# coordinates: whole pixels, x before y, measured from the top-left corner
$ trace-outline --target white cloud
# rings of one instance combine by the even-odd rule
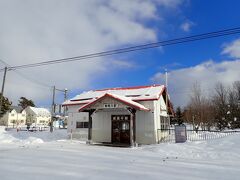
[[[211,93],[214,89],[214,87],[217,82],[221,82],[226,85],[231,85],[235,81],[239,80],[240,74],[240,60],[231,61],[215,62],[211,60],[200,64],[193,67],[185,68],[174,70],[169,73],[169,90],[171,98],[175,106],[182,105],[186,105],[188,101],[190,96],[193,83],[198,82],[200,83],[202,88],[206,95],[211,95]],[[158,73],[153,76],[151,80],[156,83],[161,83],[161,84],[165,83],[165,78],[164,73]]]
[[[226,54],[230,56],[231,57],[236,58],[240,58],[240,39],[237,39],[232,42],[228,44],[224,45],[224,50],[223,48],[222,54]]]
[[[163,6],[164,7],[171,8],[175,8],[180,7],[178,6],[182,4],[184,0],[154,0],[159,3],[159,5]]]
[[[102,51],[108,49],[126,45],[153,41],[157,41],[157,35],[154,29],[146,26],[146,22],[158,19],[164,18],[164,14],[160,14],[157,8],[162,7],[169,9],[176,8],[180,5],[182,1],[153,0],[149,1],[139,0],[119,0],[83,0],[79,1],[75,0],[70,1],[60,0],[43,0],[39,1],[25,0],[27,1],[10,0],[6,1],[0,0],[0,20],[1,24],[0,33],[0,59],[4,60],[11,65],[18,65],[44,61]],[[87,60],[83,62],[46,66],[21,70],[21,73],[30,78],[31,82],[12,72],[8,72],[5,93],[9,98],[15,102],[21,96],[25,96],[39,102],[47,100],[50,102],[51,93],[49,89],[43,89],[31,81],[41,82],[51,85],[55,85],[59,88],[78,89],[89,88],[94,80],[104,75],[105,70],[110,70],[105,59],[97,59]],[[126,68],[126,62],[122,62],[122,67],[124,63]]]
[[[112,60],[111,62],[111,66],[112,65],[114,66],[112,67],[121,68],[127,69],[132,68],[130,69],[135,68],[139,66],[134,63],[134,62],[123,60]]]
[[[185,22],[180,25],[180,29],[184,31],[185,32],[189,32],[194,25],[194,23],[190,21],[186,21],[188,22]]]

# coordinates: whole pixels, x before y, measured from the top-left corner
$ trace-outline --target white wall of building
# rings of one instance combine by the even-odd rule
[[[95,142],[111,142],[112,131],[112,127],[111,116],[114,115],[130,115],[130,112],[126,110],[122,109],[118,109],[112,110],[109,109],[109,110],[98,111],[93,114],[92,117],[93,121],[92,119],[92,140]]]
[[[0,124],[6,126],[14,127],[18,126],[22,126],[26,124],[26,111],[23,110],[21,113],[17,113],[17,111],[13,109],[12,111],[8,112],[6,112],[0,120]]]
[[[137,111],[136,114],[136,142],[139,144],[151,144],[155,143],[154,138],[155,140],[154,127],[154,106],[153,101],[140,101],[139,103],[150,109],[150,111]]]
[[[150,111],[137,111],[136,114],[136,142],[140,144],[151,144],[156,143],[156,134],[154,126],[155,126],[154,116],[154,112],[152,111],[154,108],[154,102],[152,101],[142,101],[141,104],[150,109],[152,110]],[[95,142],[111,142],[112,128],[111,115],[130,115],[130,112],[126,110],[120,109],[115,109],[117,110],[112,110],[106,111],[108,110],[99,111],[95,112],[92,117],[93,121],[92,132],[92,140]]]
[[[72,137],[75,138],[85,141],[89,140],[88,139],[88,128],[77,128],[77,122],[88,122],[89,120],[89,113],[87,112],[80,112],[82,113],[76,112],[69,112],[68,115],[68,125],[67,130],[69,134],[72,132]]]
[[[161,132],[160,129],[163,128],[169,128],[165,125],[167,125],[171,122],[167,122],[166,120],[167,114],[167,110],[166,112],[167,107],[165,102],[163,96],[160,96],[159,100],[155,101],[154,102],[154,125],[155,141],[158,142],[163,136],[168,134],[165,132]]]
[[[26,118],[26,123],[33,124],[31,125],[38,126],[45,126],[49,125],[49,123],[51,119],[51,114],[48,110],[43,108],[27,107],[25,110],[27,115]]]
[[[24,110],[20,113],[18,113],[18,120],[17,120],[21,125],[25,125],[26,123],[26,111]]]
[[[88,128],[76,128],[77,122],[88,122],[89,120],[89,113],[87,112],[79,112],[78,110],[80,109],[81,105],[74,105],[72,106],[68,106],[68,120],[67,125],[68,123],[67,130],[67,131],[70,137],[70,133],[72,133],[72,137],[83,141],[87,141],[88,139]]]

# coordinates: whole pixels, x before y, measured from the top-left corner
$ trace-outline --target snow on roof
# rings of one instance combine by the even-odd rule
[[[92,101],[92,100],[91,101],[88,100],[88,101],[71,101],[71,100],[67,100],[62,105],[64,106],[65,105],[71,106],[71,105],[82,105],[82,104],[86,104]],[[93,100],[94,100],[94,99]]]
[[[92,101],[85,105],[80,108],[79,111],[81,111],[89,107],[97,102],[102,99],[106,97],[110,97],[115,99],[123,103],[135,108],[139,110],[148,111],[150,110],[144,106],[143,105],[138,103],[131,100],[131,98],[126,97],[110,93],[106,93],[97,99],[92,100]]]
[[[29,106],[30,109],[35,113],[39,115],[46,115],[50,114],[50,111],[48,109],[44,108],[38,108]]]
[[[113,94],[121,96],[124,96],[129,98],[133,101],[150,100],[155,100],[159,98],[165,87],[164,85],[153,85],[149,86],[142,86],[123,88],[113,88],[98,90],[93,90],[85,92],[82,93],[67,101],[62,104],[64,105],[68,105],[85,104],[90,102],[102,96],[107,93]]]

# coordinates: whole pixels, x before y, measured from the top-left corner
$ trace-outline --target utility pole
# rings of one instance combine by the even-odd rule
[[[6,66],[4,69],[4,74],[3,79],[1,92],[0,103],[0,114],[2,111],[2,106],[4,95],[3,97],[4,91],[6,76],[6,74],[8,69]]]
[[[55,97],[56,88],[57,87],[53,86],[53,97],[52,102],[53,114],[55,114],[56,110]]]
[[[67,99],[67,94],[68,90],[66,87],[63,91],[62,89],[55,88],[56,91],[59,91],[64,93],[64,101],[68,100]],[[63,111],[64,117],[66,114],[66,109],[64,106]]]
[[[166,94],[166,98],[165,96],[166,100],[166,111],[168,117],[168,98],[167,91],[168,83],[168,79],[167,75],[168,77],[167,69],[165,69],[165,79],[166,77],[165,81],[166,91],[165,90]]]
[[[68,91],[66,87],[64,90],[64,103],[67,99],[67,91]],[[63,115],[64,113],[64,119],[66,115],[66,106],[64,106],[64,110]]]
[[[64,101],[68,100],[67,99],[67,91],[68,91],[66,87],[64,90],[60,89],[58,89],[54,86],[53,85],[53,90],[52,105],[52,112],[51,110],[52,114],[51,112],[52,115],[50,128],[50,132],[53,132],[53,120],[55,119],[53,119],[56,112],[55,96],[56,92],[57,91],[64,92]],[[63,110],[64,110],[63,114],[64,112],[64,120],[65,118],[66,112],[66,108],[65,106]],[[59,108],[59,113],[60,111],[60,106]]]
[[[65,106],[64,105],[63,110],[64,121],[63,124],[63,128],[65,128],[66,122],[66,115],[67,107]],[[67,99],[67,91],[68,91],[66,87],[64,90],[64,103]]]
[[[53,132],[53,117],[55,113],[55,91],[56,89],[54,85],[53,87],[53,91],[52,104],[52,108],[51,119],[50,128],[50,132]]]
[[[166,68],[165,71],[165,76],[166,80],[165,78],[165,83],[166,91],[165,89],[166,94],[165,92],[166,104],[166,111],[168,123],[169,128],[170,130],[170,126],[171,122],[170,124],[170,119],[168,111],[168,73]],[[169,132],[170,134],[170,131]]]

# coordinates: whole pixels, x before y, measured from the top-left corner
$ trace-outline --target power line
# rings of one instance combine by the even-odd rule
[[[37,80],[26,76],[26,75],[23,74],[18,71],[14,70],[13,72],[17,73],[19,75],[25,79],[33,83],[43,87],[46,88],[52,88],[52,86],[48,85]]]
[[[38,80],[31,78],[28,77],[24,75],[15,69],[15,70],[12,71],[19,75],[23,78],[33,83],[46,88],[52,88],[52,86],[46,84],[38,81]],[[11,68],[11,65],[10,65],[1,59],[0,58],[0,62],[3,64],[9,69],[10,66]]]
[[[52,89],[53,86],[48,85],[39,81],[35,79],[31,78],[28,77],[16,70],[13,70],[13,72],[14,72],[22,77],[27,80],[31,82],[46,88],[48,88]],[[1,59],[0,58],[0,62],[3,62],[1,63],[8,67],[10,67],[10,65]],[[56,91],[64,92],[65,94],[66,89],[61,89],[55,88]],[[69,91],[68,89],[67,91]]]
[[[6,63],[6,62],[1,59],[0,58],[0,62],[3,64],[5,65],[3,66],[10,66],[10,65]]]
[[[130,52],[143,50],[153,48],[164,46],[167,46],[176,44],[180,44],[188,42],[196,41],[201,40],[218,37],[236,34],[240,34],[240,27],[236,27],[238,28],[234,28],[217,31],[206,33],[190,36],[179,38],[164,41],[154,42],[156,43],[151,43],[135,46],[128,47],[124,48],[101,52],[88,54],[84,55],[66,58],[59,59],[47,61],[40,62],[38,63],[34,63],[21,65],[9,67],[9,70],[28,68],[41,66],[55,64],[67,62],[78,61],[87,59],[113,55],[118,54],[126,53]],[[1,72],[4,69],[0,69]]]

